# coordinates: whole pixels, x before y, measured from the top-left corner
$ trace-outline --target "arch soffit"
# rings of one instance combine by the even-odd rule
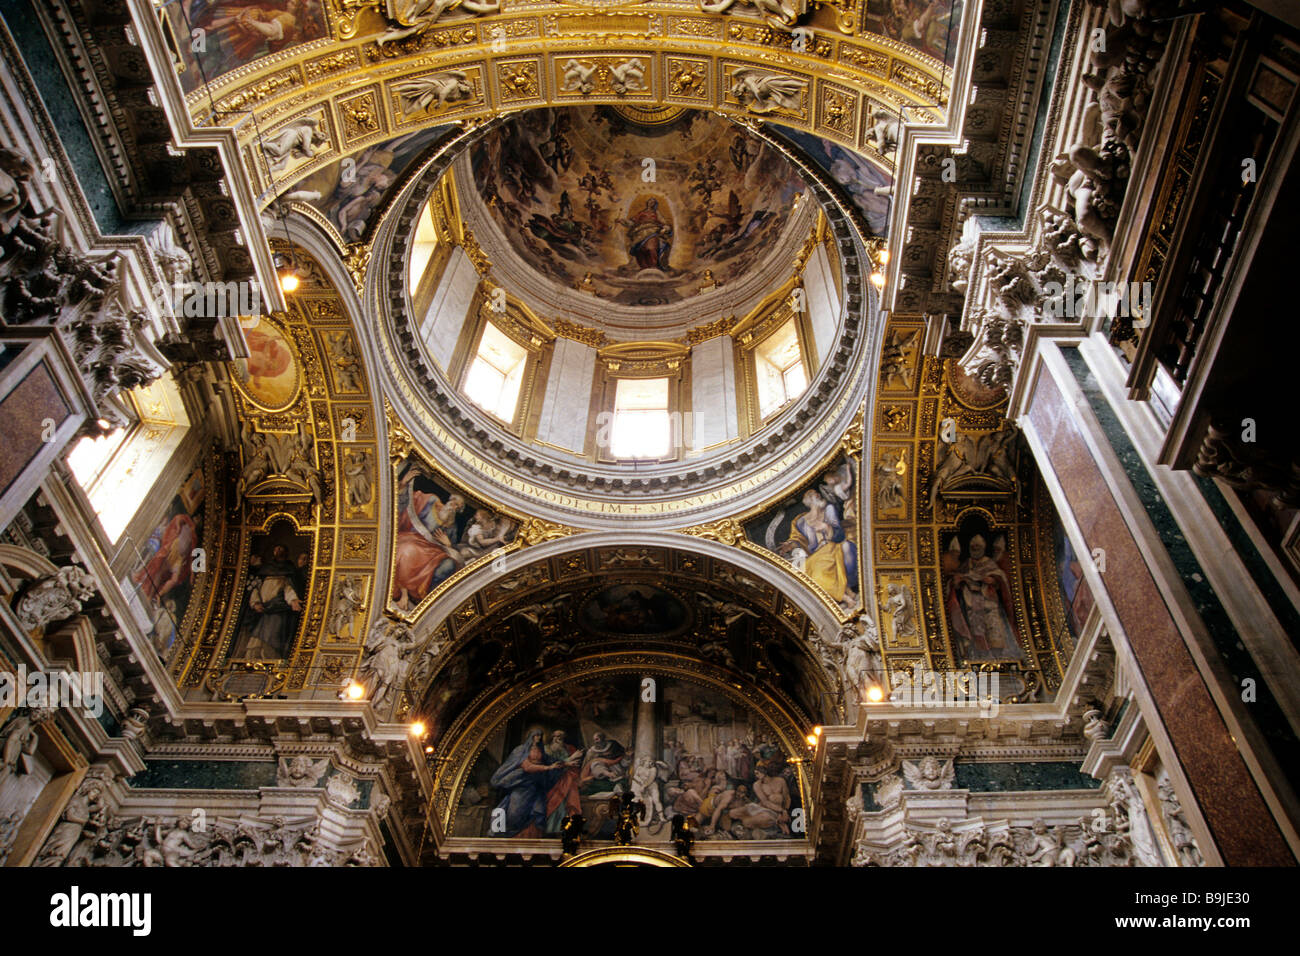
[[[676,532],[585,532],[537,544],[506,554],[504,569],[499,562],[487,562],[452,585],[411,625],[416,644],[424,642],[494,581],[544,559],[586,549],[604,547],[656,547],[690,552],[720,560],[775,586],[784,599],[795,606],[807,620],[810,634],[838,630],[842,625],[841,620],[807,584],[772,561],[750,550]]]
[[[942,64],[903,43],[875,34],[852,36],[816,29],[804,53],[793,53],[790,36],[749,17],[689,11],[689,16],[665,16],[656,10],[635,8],[608,15],[547,5],[532,10],[438,23],[408,40],[380,45],[378,34],[315,41],[257,59],[186,95],[185,104],[193,129],[223,127],[234,130],[263,204],[303,177],[366,148],[401,135],[451,123],[473,125],[501,114],[532,108],[594,104],[665,105],[710,110],[745,121],[767,120],[824,137],[891,172],[893,163],[872,146],[873,112],[882,108],[913,123],[944,123],[951,75]],[[316,116],[328,140],[300,162],[274,172],[255,144],[290,123]],[[735,96],[735,73],[746,68],[802,84],[797,105],[758,114]],[[461,73],[472,92],[422,110],[402,101],[398,85],[451,71]],[[619,94],[610,85],[609,66],[639,58],[645,67],[640,89]],[[574,59],[600,68],[592,91],[565,90],[565,64]],[[493,39],[502,33],[509,38],[503,51],[495,52]],[[629,21],[646,21],[638,32]]]

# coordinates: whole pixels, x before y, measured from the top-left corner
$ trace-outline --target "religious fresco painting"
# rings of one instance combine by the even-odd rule
[[[471,151],[472,176],[491,215],[522,260],[560,284],[621,304],[647,306],[671,304],[695,294],[701,285],[734,280],[756,265],[786,227],[794,200],[806,188],[794,168],[774,149],[720,117],[691,111],[670,112],[666,121],[638,122],[631,113],[611,107],[537,109],[516,116],[487,134]]]
[[[858,534],[858,480],[856,464],[842,452],[810,482],[793,495],[744,523],[747,539],[775,555],[808,577],[845,611],[853,611],[861,607],[857,538]]]
[[[311,568],[312,536],[298,532],[290,521],[277,521],[268,532],[257,532],[252,535],[248,573],[230,656],[231,660],[286,660],[291,656],[307,600]]]
[[[1065,608],[1066,622],[1072,636],[1076,638],[1080,636],[1095,601],[1083,571],[1083,566],[1058,518],[1054,523],[1055,562]]]
[[[940,563],[944,608],[954,655],[959,662],[1024,661],[1025,656],[1017,623],[1013,590],[1015,580],[1006,530],[991,527],[984,514],[974,513],[962,519],[957,530],[940,534]]]
[[[297,393],[301,376],[301,370],[293,348],[282,330],[268,321],[259,321],[256,325],[243,329],[250,353],[248,359],[238,359],[235,364],[241,388],[257,403],[269,409],[280,409],[288,406]]]
[[[516,838],[559,837],[562,819],[570,813],[583,814],[589,839],[612,839],[614,822],[610,814],[610,799],[629,791],[645,806],[640,842],[668,841],[673,814],[690,817],[700,840],[791,839],[791,812],[802,805],[796,769],[777,742],[776,733],[758,716],[718,691],[669,677],[652,677],[656,687],[655,701],[643,700],[644,679],[634,675],[603,676],[562,687],[504,722],[477,758],[460,796],[453,835]]]
[[[322,0],[177,0],[164,6],[175,37],[175,51],[180,59],[178,70],[183,90],[187,93],[261,57],[281,52],[295,46],[328,36],[328,27]]]
[[[420,462],[408,459],[398,469],[396,494],[397,526],[392,575],[391,602],[401,611],[411,611],[440,584],[471,562],[512,542],[518,527],[518,522],[478,503],[459,492],[451,491]]]
[[[448,131],[447,126],[435,126],[399,136],[368,147],[353,156],[345,157],[299,180],[290,192],[317,209],[337,230],[345,242],[358,242],[366,234],[372,214],[383,205],[391,190],[418,159]]]
[[[689,612],[680,599],[658,587],[646,584],[624,584],[602,589],[592,596],[582,607],[579,613],[579,623],[583,628],[599,633],[626,635],[667,635],[681,632],[690,622]]]
[[[876,33],[907,44],[915,49],[948,65],[952,64],[956,54],[955,46],[962,15],[962,0],[867,0],[863,16],[863,32]]]
[[[812,163],[839,185],[862,214],[873,234],[882,236],[887,233],[890,210],[890,197],[877,191],[890,186],[893,180],[889,173],[881,169],[859,154],[831,141],[797,129],[773,124],[775,131],[799,148]]]
[[[192,597],[196,576],[194,551],[202,543],[205,502],[205,487],[202,467],[196,467],[181,485],[172,499],[167,514],[152,530],[143,545],[139,562],[129,573],[123,589],[134,593],[132,607],[164,664],[170,662],[178,633]]]

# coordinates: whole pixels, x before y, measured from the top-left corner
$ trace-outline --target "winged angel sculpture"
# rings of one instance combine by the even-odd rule
[[[485,2],[478,0],[386,0],[386,16],[398,25],[380,37],[380,43],[396,42],[423,30],[454,9],[476,16],[500,12],[500,0]]]
[[[756,114],[766,114],[781,109],[796,111],[800,109],[807,83],[803,80],[747,67],[735,70],[731,75],[732,83],[730,93],[740,104]]]

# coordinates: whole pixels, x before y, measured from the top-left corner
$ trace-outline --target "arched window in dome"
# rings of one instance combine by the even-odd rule
[[[529,352],[505,335],[498,327],[489,321],[485,325],[476,351],[465,374],[463,390],[467,397],[481,408],[507,424],[513,422],[518,408],[520,392]]]

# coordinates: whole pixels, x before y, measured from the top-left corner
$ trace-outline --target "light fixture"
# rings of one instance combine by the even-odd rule
[[[875,271],[870,274],[870,282],[878,289],[883,288],[885,281],[885,274],[881,271]]]
[[[806,738],[806,739],[810,747],[814,748],[817,746],[817,742],[818,738],[810,733]]]
[[[868,700],[874,703],[880,703],[884,697],[883,689],[877,684],[873,684],[868,687],[866,695]]]
[[[283,292],[287,294],[293,294],[299,287],[300,283],[300,279],[296,272],[292,269],[288,269],[280,272],[279,279],[280,286]]]
[[[425,754],[433,754],[435,749],[432,745],[427,745],[425,748]]]
[[[353,680],[348,680],[344,687],[344,695],[351,700],[359,700],[363,698],[365,694],[365,689],[363,685],[357,681]]]
[[[878,257],[879,264],[883,266],[889,263],[889,252],[887,247],[882,247],[879,252]]]
[[[816,737],[820,737],[822,733],[823,729],[819,724],[813,728],[813,735]]]
[[[421,721],[413,721],[409,726],[409,730],[412,735],[418,738],[424,736],[427,731],[426,725]]]

